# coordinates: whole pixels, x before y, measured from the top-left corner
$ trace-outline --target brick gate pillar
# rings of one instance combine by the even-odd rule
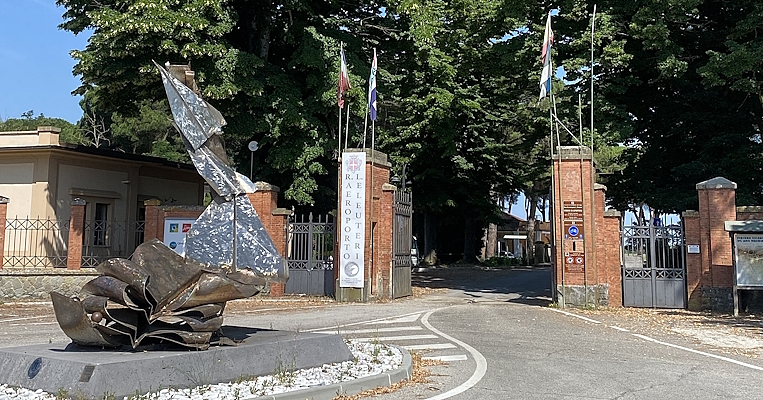
[[[161,201],[157,199],[144,200],[145,210],[144,235],[144,243],[152,239],[160,239],[160,232],[163,236],[163,220],[160,224],[160,211]]]
[[[264,226],[268,234],[282,257],[286,258],[287,254],[287,218],[293,213],[289,210],[277,207],[277,201],[280,188],[265,182],[255,182],[256,191],[247,195]],[[273,297],[281,296],[284,292],[285,288],[285,284],[281,283],[270,283],[270,295]]]
[[[687,308],[693,311],[702,311],[702,297],[701,292],[703,284],[703,280],[709,280],[709,264],[707,270],[703,269],[702,254],[698,252],[688,252],[688,246],[695,246],[700,247],[701,238],[700,223],[700,216],[699,212],[692,210],[687,210],[682,213],[684,228],[685,243],[687,247],[686,255],[686,276],[687,298],[688,301]]]
[[[0,196],[0,271],[3,267],[3,261],[4,247],[6,226],[7,216],[7,204],[9,203],[10,199],[6,197]]]
[[[716,309],[723,304],[727,305],[733,302],[732,290],[733,286],[733,265],[732,242],[731,237],[725,229],[725,221],[731,221],[736,220],[735,192],[737,184],[721,176],[696,184],[699,201],[699,218],[701,277],[699,281],[700,293],[704,309]]]
[[[606,267],[597,265],[596,248],[593,237],[598,241],[596,230],[596,212],[603,213],[603,199],[600,205],[600,210],[594,207],[592,176],[595,176],[590,149],[586,147],[574,146],[559,146],[554,155],[553,221],[555,234],[553,251],[554,275],[554,298],[561,306],[608,305],[608,286],[606,280]]]
[[[82,250],[86,201],[80,198],[76,198],[72,200],[70,210],[70,219],[68,243],[67,256],[67,269],[72,270],[77,270],[81,269]]]
[[[605,210],[606,190],[605,185],[594,184],[595,196],[594,218],[596,222],[595,238],[591,235],[591,239],[595,242],[595,253],[592,262],[595,267],[594,275],[596,284],[599,285],[599,297],[595,299],[599,304],[611,307],[622,307],[622,278],[620,257],[621,237],[620,227],[621,223],[621,213],[616,210]]]

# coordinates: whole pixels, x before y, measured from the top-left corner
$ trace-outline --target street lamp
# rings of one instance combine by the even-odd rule
[[[249,149],[251,153],[250,172],[250,181],[253,181],[253,154],[258,148],[258,142],[256,141],[250,141],[248,144],[248,149]]]

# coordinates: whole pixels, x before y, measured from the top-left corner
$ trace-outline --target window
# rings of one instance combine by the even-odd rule
[[[104,246],[108,245],[107,241],[108,221],[108,216],[109,204],[103,203],[95,203],[94,215],[92,229],[93,239],[92,244],[96,246]]]

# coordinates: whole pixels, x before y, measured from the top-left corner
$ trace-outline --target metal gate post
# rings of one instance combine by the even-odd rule
[[[312,271],[314,268],[314,262],[313,239],[313,215],[311,211],[309,215],[308,236],[308,244],[307,248],[308,254],[308,262],[307,267],[308,271]]]
[[[657,305],[656,292],[657,285],[656,278],[657,256],[656,251],[656,233],[655,228],[652,222],[650,220],[649,225],[649,250],[650,248],[649,264],[651,280],[652,304],[653,309]]]

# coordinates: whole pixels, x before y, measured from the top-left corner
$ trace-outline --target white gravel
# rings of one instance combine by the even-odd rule
[[[124,397],[129,400],[138,399],[165,400],[234,400],[255,398],[259,396],[270,395],[317,386],[322,386],[379,374],[399,368],[402,364],[403,356],[398,348],[378,343],[360,343],[349,340],[347,344],[354,356],[355,360],[295,371],[274,371],[273,375],[255,377],[250,380],[246,380],[202,386],[190,389],[164,389],[158,392],[148,393],[138,396]],[[10,387],[6,384],[0,384],[0,400],[20,399],[27,400],[55,400],[57,395],[38,390],[34,391],[22,388]]]

